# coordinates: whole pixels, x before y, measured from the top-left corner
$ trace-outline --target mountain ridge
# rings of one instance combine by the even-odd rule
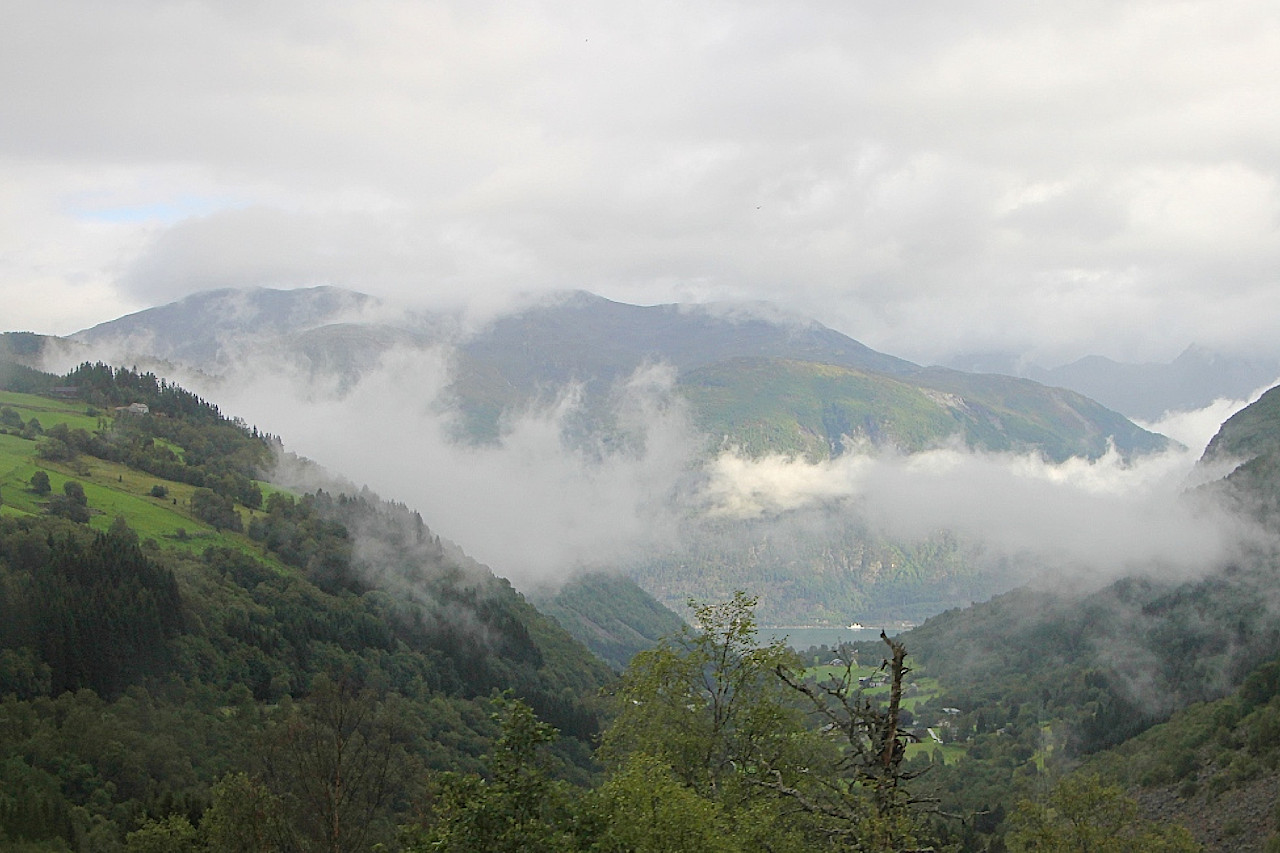
[[[455,348],[454,375],[447,397],[463,411],[464,432],[481,442],[498,440],[503,416],[530,406],[550,389],[579,382],[588,406],[605,407],[612,385],[649,363],[666,363],[675,369],[678,383],[699,371],[761,359],[842,367],[920,389],[966,425],[930,416],[934,431],[927,436],[899,435],[883,424],[910,421],[885,410],[862,436],[917,450],[958,436],[979,450],[1039,450],[1058,462],[1071,455],[1101,456],[1112,442],[1124,454],[1160,451],[1167,443],[1087,398],[1024,380],[926,367],[877,351],[814,320],[787,315],[769,305],[629,305],[583,291],[570,291],[492,320],[474,334],[463,336],[445,318],[419,316],[395,322],[351,322],[350,314],[376,306],[376,299],[326,286],[297,291],[211,291],[99,325],[71,336],[71,340],[102,344],[114,338],[160,359],[194,359],[196,368],[226,362],[233,338],[242,350],[256,337],[267,352],[290,352],[314,373],[332,373],[349,384],[376,365],[380,355],[397,346],[426,347],[446,342]],[[857,438],[859,429],[840,430],[841,413],[834,410],[827,426],[817,431],[810,416],[775,412],[769,418],[787,417],[789,432],[821,435],[826,447],[790,445],[771,449],[835,455],[845,438]],[[749,424],[733,424],[724,411],[703,414],[732,435]]]
[[[1069,363],[1050,368],[1028,363],[1012,355],[999,353],[956,357],[947,362],[950,366],[971,372],[998,373],[1030,379],[1049,385],[1070,388],[1128,417],[1154,423],[1172,412],[1196,411],[1223,399],[1243,400],[1280,377],[1280,361],[1221,354],[1193,342],[1170,362],[1123,362],[1099,355],[1088,355]]]

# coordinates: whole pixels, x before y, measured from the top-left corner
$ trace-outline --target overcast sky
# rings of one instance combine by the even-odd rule
[[[1280,296],[1280,6],[1272,0],[921,3],[848,0],[434,2],[4,0],[0,46],[0,327],[63,334],[207,287],[334,284],[413,304],[497,306],[521,292],[580,287],[631,303],[765,299],[812,316],[879,349],[922,362],[982,350],[1011,349],[1051,366],[1091,352],[1126,360],[1170,360],[1192,341],[1227,350],[1276,349]]]

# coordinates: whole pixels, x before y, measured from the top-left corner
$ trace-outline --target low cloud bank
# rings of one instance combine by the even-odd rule
[[[1160,420],[1152,422],[1135,421],[1140,427],[1163,434],[1198,452],[1203,451],[1225,421],[1242,409],[1256,401],[1269,389],[1280,383],[1280,377],[1252,391],[1245,399],[1218,398],[1209,405],[1199,410],[1167,412]]]
[[[506,419],[499,444],[472,445],[456,441],[456,417],[439,404],[450,379],[448,352],[401,349],[384,355],[380,367],[346,388],[299,373],[238,373],[216,391],[222,408],[285,438],[287,448],[419,511],[433,531],[460,544],[466,552],[521,586],[564,578],[584,565],[614,565],[655,546],[670,547],[677,525],[671,498],[692,462],[698,443],[673,392],[673,374],[664,368],[644,368],[614,389],[615,442],[570,441],[568,428],[583,406],[579,390],[570,387],[546,404]]]
[[[458,417],[443,404],[452,375],[450,351],[403,348],[390,351],[356,382],[342,384],[300,369],[266,372],[248,363],[218,381],[199,374],[178,379],[232,413],[286,439],[287,448],[421,512],[431,528],[521,587],[562,580],[584,567],[614,567],[683,547],[689,514],[738,519],[776,519],[820,508],[827,528],[862,521],[884,535],[907,543],[949,530],[993,559],[1007,559],[1027,574],[1090,584],[1135,571],[1184,578],[1210,571],[1227,560],[1250,531],[1216,507],[1184,497],[1196,461],[1213,429],[1245,402],[1220,401],[1202,412],[1177,414],[1158,425],[1184,446],[1126,463],[1115,451],[1097,459],[1051,464],[1034,455],[979,453],[954,445],[912,455],[863,447],[819,464],[779,455],[752,459],[731,451],[707,460],[705,439],[692,429],[669,367],[644,367],[611,390],[608,438],[581,435],[589,402],[572,386],[537,407],[506,417],[498,443],[474,445],[458,441]]]
[[[1013,558],[1038,572],[1070,573],[1078,581],[1100,580],[1139,570],[1175,577],[1189,576],[1218,566],[1244,534],[1240,525],[1213,506],[1184,499],[1185,482],[1198,454],[1182,448],[1126,464],[1114,450],[1097,460],[1072,459],[1055,465],[1033,455],[978,453],[954,446],[906,456],[888,451],[850,454],[817,464],[776,456],[753,460],[725,453],[711,464],[705,495],[708,512],[737,517],[766,516],[838,501],[892,538],[913,541],[945,529],[995,555]]]

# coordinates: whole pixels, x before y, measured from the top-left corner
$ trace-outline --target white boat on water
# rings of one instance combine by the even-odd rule
[[[864,626],[860,623],[854,622],[847,626],[847,630],[865,630]]]

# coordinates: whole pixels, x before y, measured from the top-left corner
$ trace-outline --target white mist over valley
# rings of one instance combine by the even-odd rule
[[[465,333],[454,320],[437,343],[391,343],[346,372],[323,369],[326,357],[285,351],[269,337],[231,336],[220,343],[216,362],[169,367],[174,378],[264,431],[285,437],[286,451],[314,460],[333,474],[419,511],[439,533],[525,590],[554,588],[587,570],[628,573],[676,608],[691,589],[716,589],[748,561],[787,563],[802,575],[846,564],[856,552],[864,573],[901,556],[868,555],[869,541],[906,553],[946,542],[944,554],[921,563],[923,572],[956,571],[983,579],[942,599],[982,598],[1027,582],[1087,590],[1129,573],[1180,580],[1211,573],[1236,557],[1252,535],[1246,523],[1187,490],[1225,473],[1196,466],[1219,423],[1251,401],[1220,398],[1196,411],[1171,412],[1146,428],[1173,438],[1163,450],[1123,454],[1113,445],[1098,455],[1051,460],[1035,449],[998,451],[971,447],[954,435],[913,450],[843,434],[827,458],[744,446],[699,429],[677,367],[656,358],[612,379],[602,395],[579,380],[539,385],[536,396],[502,412],[490,440],[468,438],[455,386],[467,342],[498,321],[494,316]],[[92,356],[123,364],[159,346],[153,332],[134,332],[61,355],[66,364]],[[405,327],[431,312],[399,312],[384,305],[366,304],[325,318],[354,324],[322,327],[354,330]],[[901,616],[869,601],[813,614],[818,624]],[[655,564],[679,575],[693,553],[706,577],[692,587],[665,582]],[[213,319],[219,323],[258,323],[247,296]],[[764,315],[771,324],[788,315],[755,305],[730,324]]]

